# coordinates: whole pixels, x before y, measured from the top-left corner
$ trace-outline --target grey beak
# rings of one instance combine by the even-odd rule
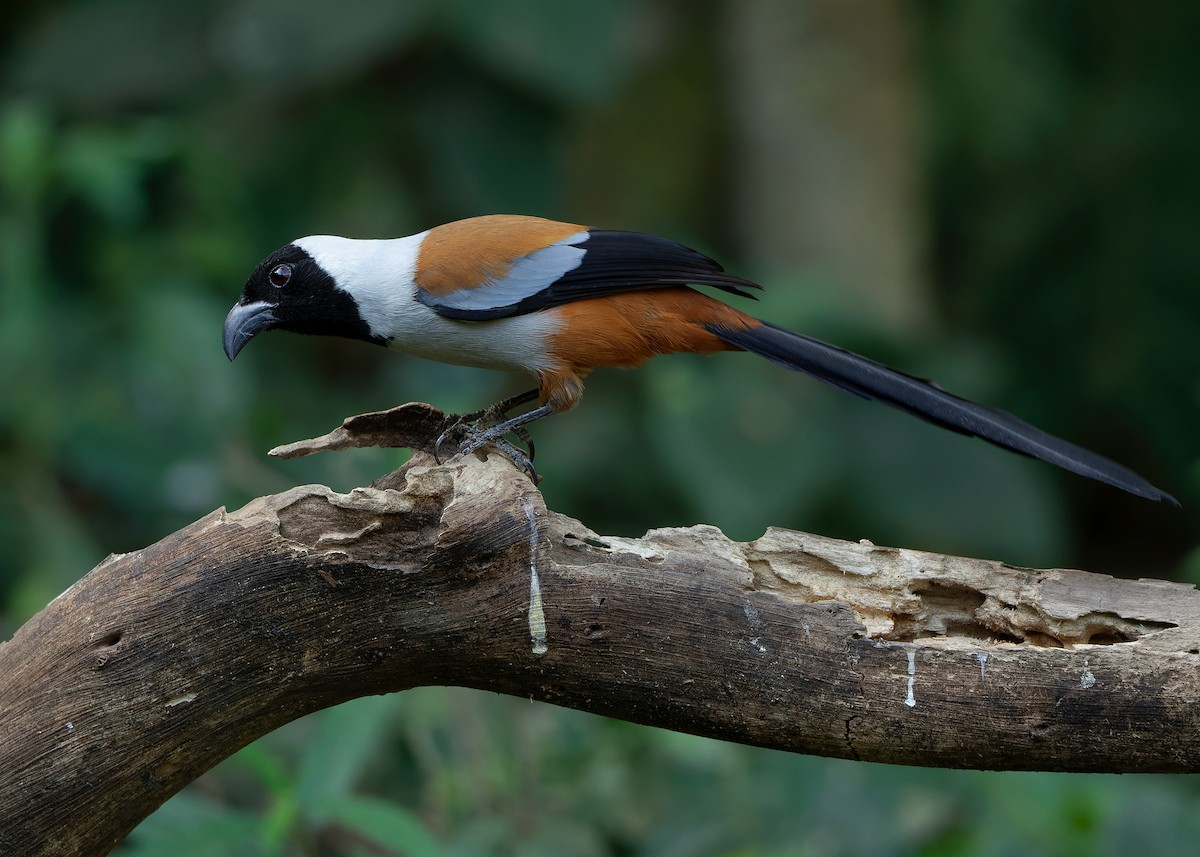
[[[238,303],[233,306],[226,318],[223,330],[223,341],[225,353],[231,362],[245,345],[257,334],[273,327],[279,322],[273,311],[276,305],[263,301],[257,301],[248,304]]]

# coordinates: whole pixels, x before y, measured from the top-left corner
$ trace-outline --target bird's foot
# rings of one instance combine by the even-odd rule
[[[554,412],[553,406],[547,404],[541,405],[515,417],[504,419],[504,415],[514,407],[537,398],[537,391],[530,391],[497,404],[476,414],[471,414],[460,417],[442,433],[435,443],[433,452],[436,461],[441,462],[440,451],[443,443],[449,438],[455,438],[459,454],[470,454],[487,445],[491,445],[506,455],[521,469],[529,475],[536,486],[541,480],[533,465],[534,447],[532,440],[525,426]],[[511,433],[527,446],[529,452],[524,452],[505,439]]]
[[[458,454],[465,455],[471,454],[486,446],[490,445],[511,459],[518,468],[527,473],[536,486],[541,479],[532,462],[534,455],[534,445],[527,429],[522,426],[507,426],[503,423],[488,425],[486,418],[472,419],[477,414],[468,414],[463,416],[438,437],[434,445],[434,459],[440,464],[442,460],[441,449],[448,440],[454,440],[458,448]],[[527,446],[527,452],[520,449],[504,437],[510,432]]]
[[[476,423],[482,423],[490,426],[501,423],[506,419],[508,412],[519,406],[533,401],[537,398],[539,393],[537,389],[532,389],[503,400],[478,411],[465,414],[458,417],[459,422]]]
[[[522,453],[531,463],[535,455],[535,447],[534,442],[527,428],[518,425],[514,426],[510,425],[501,430],[496,431],[494,435],[481,441],[470,449],[465,448],[464,444],[471,444],[474,439],[489,432],[505,423],[504,412],[495,410],[496,406],[491,408],[461,416],[456,423],[439,438],[436,446],[440,447],[443,440],[448,436],[457,436],[460,452],[473,452],[493,439],[502,439],[505,434],[513,434],[527,449]]]

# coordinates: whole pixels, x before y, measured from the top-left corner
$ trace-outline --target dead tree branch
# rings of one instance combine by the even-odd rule
[[[500,455],[437,464],[421,450],[405,468],[349,495],[310,485],[256,500],[234,513],[219,510],[142,551],[108,558],[0,646],[0,854],[104,854],[165,799],[232,752],[292,719],[351,698],[426,685],[460,685],[522,696],[666,728],[803,753],[929,766],[1128,772],[1200,770],[1200,595],[1189,586],[1149,580],[1127,581],[1076,571],[1027,569],[773,529],[746,545],[732,542],[711,526],[652,531],[639,540],[598,536],[577,521],[546,510],[535,488]],[[428,450],[444,419],[430,408],[408,407],[352,419],[327,438],[278,451],[285,455],[389,440]]]

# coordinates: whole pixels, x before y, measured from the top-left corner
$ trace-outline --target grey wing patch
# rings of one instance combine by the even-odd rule
[[[474,288],[460,289],[445,295],[434,295],[422,289],[417,289],[417,299],[444,317],[472,319],[494,318],[512,315],[518,306],[544,291],[583,262],[585,250],[578,246],[589,238],[588,231],[581,231],[514,261],[507,275],[500,280],[489,280]]]

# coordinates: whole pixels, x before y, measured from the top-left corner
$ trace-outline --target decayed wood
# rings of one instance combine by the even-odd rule
[[[436,464],[420,450],[405,468],[349,495],[310,485],[254,501],[236,512],[217,511],[143,551],[111,557],[34,617],[0,648],[0,854],[102,855],[164,799],[236,749],[298,716],[358,696],[434,684],[462,685],[512,694],[673,729],[798,752],[918,765],[1090,771],[1200,771],[1200,597],[1192,587],[1157,581],[1124,581],[1077,571],[1033,570],[772,529],[754,543],[733,543],[711,526],[651,531],[639,540],[598,536],[577,521],[546,510],[532,483],[499,455]],[[425,449],[444,426],[440,413],[410,405],[389,413],[355,418],[329,436],[284,450],[292,454],[380,441],[383,432]]]

